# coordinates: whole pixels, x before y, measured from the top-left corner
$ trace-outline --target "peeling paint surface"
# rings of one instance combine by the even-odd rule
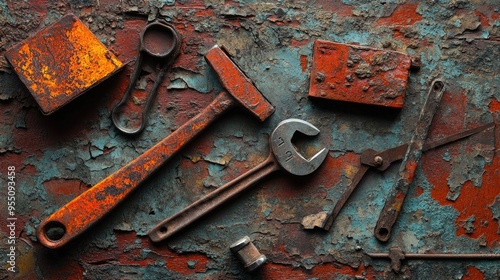
[[[8,228],[1,226],[0,279],[242,279],[427,279],[500,279],[498,261],[461,261],[419,260],[403,261],[399,274],[392,272],[389,260],[368,258],[363,252],[388,252],[391,247],[399,247],[407,252],[500,253],[500,139],[499,135],[500,113],[500,7],[495,0],[387,1],[295,1],[204,0],[116,1],[105,0],[23,1],[0,1],[0,113],[0,198],[5,198],[9,165],[16,168],[16,203],[17,271],[14,275],[6,269]],[[210,104],[223,87],[203,56],[216,44],[226,48],[235,62],[277,110],[262,124],[241,108],[228,112],[159,169],[111,213],[65,247],[55,250],[44,248],[36,238],[36,229],[42,220],[76,197],[152,147]],[[6,50],[69,13],[75,14],[117,58],[127,64],[124,69],[49,116],[45,116],[4,57]],[[410,72],[402,109],[396,112],[353,104],[341,104],[308,98],[313,48],[316,39],[394,51],[420,58],[421,70]],[[396,163],[384,172],[369,170],[328,232],[306,231],[299,225],[303,217],[322,211],[330,211],[359,168],[359,155],[368,148],[380,151],[406,143],[410,140],[430,83],[437,76],[446,82],[446,89],[426,138],[433,140],[490,122],[496,126],[477,135],[427,152],[423,154],[391,239],[385,244],[378,242],[372,234],[377,218],[393,185],[399,167]],[[296,147],[304,154],[314,154],[321,145],[330,149],[330,154],[317,172],[303,178],[277,174],[180,233],[159,244],[152,243],[147,236],[148,231],[159,222],[263,161],[269,153],[268,135],[278,123],[287,118],[302,118],[322,130],[312,142],[296,139]],[[123,135],[113,127],[108,114],[125,92],[139,47],[139,33],[148,22],[158,18],[164,19],[174,25],[182,36],[181,53],[159,89],[145,132],[133,138]],[[248,274],[229,250],[230,244],[247,234],[259,250],[269,260],[256,275]],[[0,202],[0,216],[4,224],[8,214],[6,200]],[[138,89],[150,87],[153,81],[146,77]]]

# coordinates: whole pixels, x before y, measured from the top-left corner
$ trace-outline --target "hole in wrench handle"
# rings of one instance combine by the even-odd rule
[[[159,242],[166,239],[175,234],[216,208],[240,194],[268,175],[281,169],[271,153],[266,160],[240,176],[211,192],[175,214],[156,225],[148,234],[148,235],[153,242]]]

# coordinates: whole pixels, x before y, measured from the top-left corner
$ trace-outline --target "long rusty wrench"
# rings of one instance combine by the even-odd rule
[[[266,160],[252,169],[193,203],[179,212],[156,225],[149,233],[151,240],[155,242],[161,241],[173,235],[217,207],[241,193],[269,174],[282,169],[294,175],[304,176],[314,172],[321,164],[328,154],[328,150],[324,148],[308,160],[296,151],[291,141],[292,137],[297,131],[309,136],[313,136],[318,134],[319,130],[311,124],[305,121],[297,119],[289,119],[280,123],[271,134],[270,139],[270,153]]]
[[[423,145],[433,118],[444,92],[445,86],[443,81],[436,79],[432,83],[426,98],[425,104],[421,111],[414,133],[408,147],[404,158],[399,170],[398,177],[389,197],[384,206],[377,222],[374,232],[375,237],[381,242],[385,242],[390,238],[393,227],[397,219],[413,179],[422,154]]]
[[[305,229],[310,229],[319,228],[329,231],[336,218],[351,195],[357,187],[367,171],[372,167],[382,171],[386,170],[393,162],[403,159],[409,144],[404,144],[399,146],[379,152],[377,152],[372,149],[364,150],[360,157],[360,167],[351,182],[337,202],[331,212],[322,212],[305,217],[302,223]],[[433,141],[425,143],[423,149],[424,152],[479,133],[495,126],[493,122],[471,129],[465,130],[455,134]]]
[[[58,248],[76,237],[95,223],[111,210],[164,163],[196,136],[205,128],[230,108],[242,105],[255,115],[259,120],[264,121],[274,112],[274,108],[255,87],[252,83],[220,48],[216,46],[206,54],[206,61],[212,65],[225,89],[217,97],[209,106],[154,146],[126,165],[74,199],[41,222],[37,229],[38,237],[43,245],[50,248]]]

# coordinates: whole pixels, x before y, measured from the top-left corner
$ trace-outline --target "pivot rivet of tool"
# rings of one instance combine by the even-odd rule
[[[249,237],[246,236],[241,239],[237,241],[230,246],[230,249],[243,264],[247,271],[251,272],[258,268],[265,263],[267,259],[265,255],[261,254],[251,241]]]
[[[375,166],[381,166],[383,163],[383,158],[380,156],[375,156],[374,158],[374,162]]]

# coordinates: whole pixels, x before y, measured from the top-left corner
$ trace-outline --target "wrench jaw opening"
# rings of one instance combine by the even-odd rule
[[[291,139],[297,131],[308,136],[315,136],[319,134],[320,130],[308,122],[298,119],[292,119],[294,118],[280,122],[272,133],[270,139],[271,149],[279,164],[285,170],[294,175],[303,176],[310,174],[319,168],[328,154],[328,149],[324,148],[309,159],[305,159],[296,149],[293,145]]]

